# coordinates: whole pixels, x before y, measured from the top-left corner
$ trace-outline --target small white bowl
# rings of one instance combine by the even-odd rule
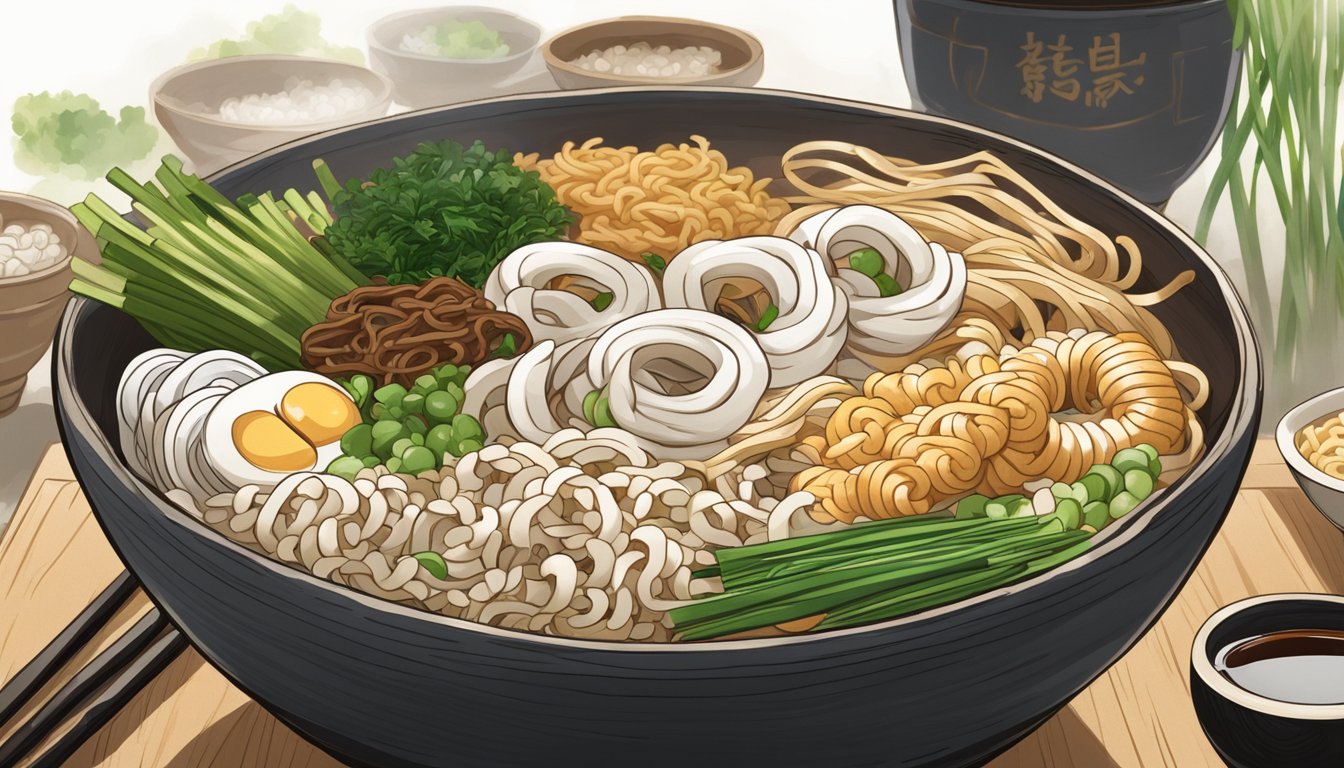
[[[373,69],[389,78],[393,84],[393,98],[399,104],[413,108],[432,107],[492,95],[495,88],[523,69],[534,56],[541,37],[541,27],[534,22],[511,13],[481,6],[448,6],[401,12],[384,17],[370,25],[367,36],[370,62]],[[454,59],[406,51],[400,48],[402,38],[423,28],[450,19],[480,22],[497,31],[509,47],[510,53],[503,57],[484,59]]]
[[[392,86],[387,78],[364,67],[333,60],[288,55],[249,55],[199,62],[178,67],[161,75],[151,86],[150,97],[159,123],[193,164],[195,173],[204,175],[261,152],[317,132],[383,117],[390,109]],[[336,79],[357,81],[373,92],[374,100],[367,109],[340,115],[325,120],[293,124],[234,123],[210,112],[230,97],[282,91],[288,77],[298,77],[321,84]]]
[[[1344,481],[1330,476],[1313,465],[1297,450],[1296,435],[1303,427],[1344,410],[1344,388],[1337,388],[1318,395],[1296,406],[1285,414],[1278,424],[1275,435],[1277,445],[1291,472],[1301,488],[1321,513],[1337,527],[1344,531]]]

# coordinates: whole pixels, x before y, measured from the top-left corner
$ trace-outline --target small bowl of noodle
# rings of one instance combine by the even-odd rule
[[[1324,392],[1296,406],[1281,418],[1275,433],[1277,445],[1296,481],[1320,512],[1337,527],[1344,531],[1344,387]]]

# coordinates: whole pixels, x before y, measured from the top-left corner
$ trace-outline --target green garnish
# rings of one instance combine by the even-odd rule
[[[411,155],[395,159],[391,168],[375,170],[365,181],[353,179],[331,197],[337,217],[324,231],[331,246],[365,275],[385,277],[390,284],[417,283],[435,276],[452,276],[479,288],[500,261],[519,246],[561,238],[574,218],[536,173],[517,168],[508,150],[489,152],[479,140],[468,147],[448,140],[437,143],[422,143]]]
[[[71,291],[116,307],[137,319],[164,345],[191,352],[223,348],[251,357],[272,371],[300,368],[300,338],[310,326],[325,319],[331,301],[367,281],[343,261],[318,250],[297,230],[280,204],[268,194],[235,204],[196,177],[183,173],[180,159],[165,156],[156,177],[160,186],[138,183],[118,168],[108,173],[107,180],[132,198],[134,210],[148,226],[143,230],[93,194],[70,210],[103,243],[101,265],[76,259]],[[306,210],[303,215],[321,219],[325,211]]]
[[[863,248],[853,252],[849,256],[849,268],[859,272],[871,278],[875,278],[882,273],[885,267],[885,261],[879,252],[873,248]]]
[[[770,303],[762,313],[754,327],[757,332],[765,332],[774,321],[778,318],[779,310],[775,304]]]
[[[517,352],[517,342],[512,332],[504,335],[500,343],[491,354],[491,357],[502,358],[512,358]]]
[[[646,252],[641,254],[641,258],[644,262],[657,276],[661,276],[667,265],[666,260],[659,255],[651,252]]]
[[[439,553],[431,551],[426,551],[412,555],[428,573],[437,579],[444,580],[448,577],[448,571],[446,561]]]
[[[874,276],[873,280],[878,289],[880,297],[889,297],[897,295],[903,292],[903,288],[899,284],[892,276],[884,272]]]
[[[805,632],[854,626],[899,617],[1009,585],[1072,559],[1091,547],[1090,537],[1114,520],[1132,512],[1151,492],[1161,464],[1148,461],[1157,453],[1147,446],[1119,451],[1111,465],[1094,465],[1078,483],[1052,485],[1053,509],[1035,509],[1032,500],[1018,493],[991,498],[975,493],[958,500],[954,517],[924,516],[863,523],[832,532],[716,551],[716,568],[700,569],[695,578],[718,576],[725,591],[672,610],[669,614],[683,640],[700,640],[807,619]]]
[[[598,311],[604,311],[612,302],[615,295],[611,292],[602,292],[595,295],[590,304]]]

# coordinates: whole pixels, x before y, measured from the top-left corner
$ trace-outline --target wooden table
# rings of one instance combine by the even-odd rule
[[[1250,595],[1290,591],[1344,593],[1344,536],[1324,519],[1297,488],[1271,441],[1261,441],[1227,522],[1197,570],[1160,622],[1122,659],[1049,722],[992,764],[996,768],[1027,766],[1181,766],[1222,765],[1200,731],[1189,697],[1188,653],[1198,626],[1220,606]],[[67,763],[71,766],[333,766],[339,764],[281,724],[226,681],[194,651],[185,651]],[[96,524],[59,446],[53,446],[41,463],[0,545],[0,679],[7,681],[115,577],[122,567]],[[110,642],[150,607],[143,595],[136,595],[96,646]],[[73,670],[98,651],[95,646],[69,664]]]

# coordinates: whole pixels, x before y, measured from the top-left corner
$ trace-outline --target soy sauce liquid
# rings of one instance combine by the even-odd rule
[[[1272,633],[1240,640],[1223,648],[1215,657],[1214,668],[1239,687],[1260,696],[1290,703],[1325,705],[1344,703],[1344,630],[1292,630]]]

